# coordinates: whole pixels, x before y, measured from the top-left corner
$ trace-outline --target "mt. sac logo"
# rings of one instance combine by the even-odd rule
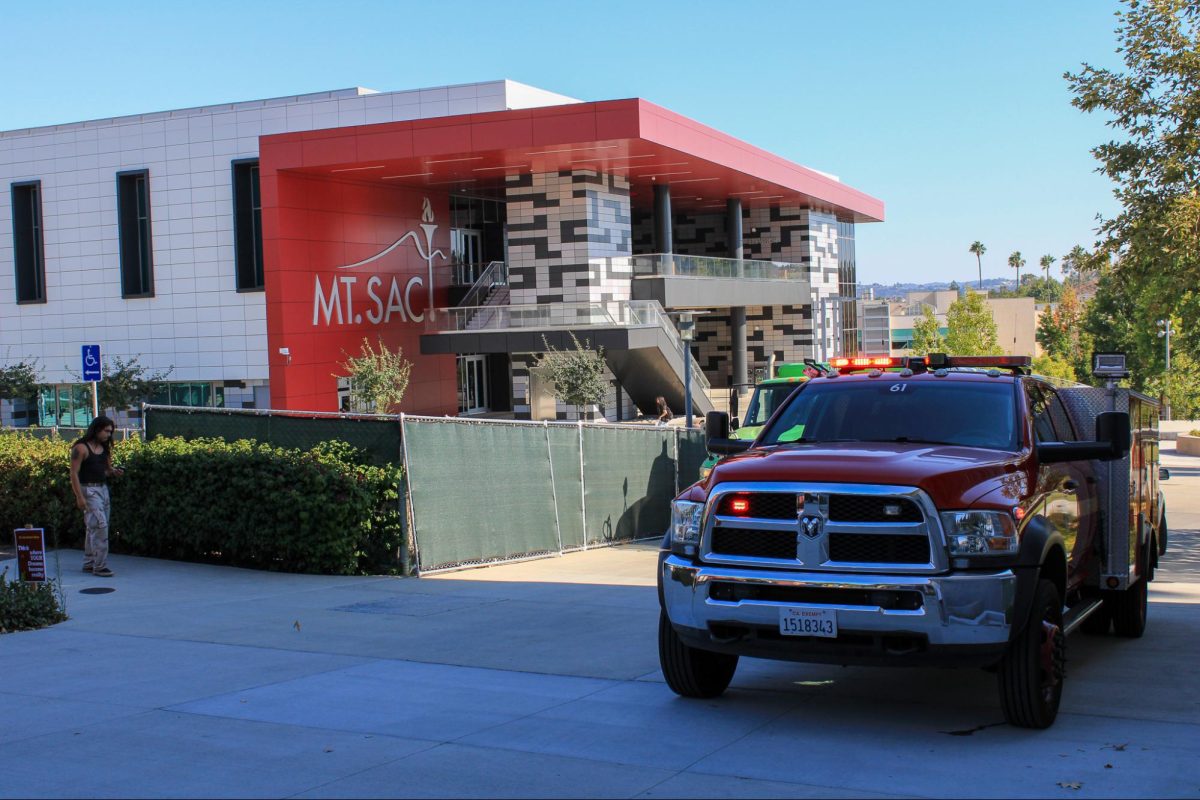
[[[428,294],[428,309],[432,315],[434,304],[434,258],[448,258],[440,249],[433,249],[433,239],[438,227],[430,200],[423,198],[420,228],[425,240],[414,230],[408,231],[390,245],[375,255],[357,262],[337,267],[338,270],[352,270],[379,260],[410,240],[427,266],[428,283],[419,275],[410,277],[402,290],[396,276],[392,275],[386,301],[374,290],[385,282],[381,275],[371,275],[366,282],[366,294],[371,306],[365,313],[366,321],[373,325],[389,323],[394,313],[398,313],[403,322],[422,322],[426,315],[414,311],[412,303],[412,290],[426,283]],[[336,277],[332,280],[327,294],[323,289],[319,275],[315,275],[313,325],[348,324],[362,324],[364,314],[355,312],[353,305],[353,287],[358,281],[358,276],[354,275]]]

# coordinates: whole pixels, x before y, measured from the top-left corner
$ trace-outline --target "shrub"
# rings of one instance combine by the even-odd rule
[[[7,580],[7,567],[0,574],[0,634],[40,628],[68,619],[59,603],[53,583],[24,583]]]
[[[114,460],[125,468],[125,476],[113,479],[110,547],[116,552],[289,571],[345,574],[400,571],[404,538],[399,497],[401,470],[396,466],[371,466],[360,463],[362,455],[344,443],[330,441],[308,451],[281,448],[246,440],[229,443],[213,439],[158,438],[150,441],[131,440],[114,445]],[[81,545],[84,531],[81,513],[76,509],[69,479],[69,443],[59,439],[36,440],[16,433],[0,435],[0,524],[8,530],[30,522],[53,529],[62,545]]]
[[[1190,436],[1200,437],[1200,429],[1193,429],[1187,434]]]

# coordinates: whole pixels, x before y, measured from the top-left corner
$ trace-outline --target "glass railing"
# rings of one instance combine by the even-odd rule
[[[596,269],[605,269],[608,275],[626,274],[634,278],[649,277],[717,278],[749,280],[809,280],[809,267],[795,263],[674,254],[649,254],[592,259],[589,263]]]
[[[657,301],[624,301],[456,307],[437,309],[426,318],[425,333],[488,332],[531,329],[568,328],[659,327],[669,338],[678,353],[681,349],[681,342],[676,328]],[[702,387],[709,387],[709,382],[693,358],[689,360],[693,381]]]

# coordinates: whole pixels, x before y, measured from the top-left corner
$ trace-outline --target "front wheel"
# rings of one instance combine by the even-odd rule
[[[685,644],[674,630],[664,611],[660,616],[658,639],[660,664],[668,686],[676,693],[684,697],[699,698],[710,698],[718,696],[725,691],[732,679],[738,663],[738,656],[718,653],[696,649]]]
[[[1065,663],[1065,637],[1062,626],[1062,601],[1058,590],[1053,582],[1043,579],[1038,582],[1030,618],[1022,632],[1010,644],[998,667],[998,683],[1005,720],[1013,725],[1030,728],[1047,728],[1054,722],[1060,705]]]

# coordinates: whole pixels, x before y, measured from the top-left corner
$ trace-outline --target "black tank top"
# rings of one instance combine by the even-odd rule
[[[87,453],[80,466],[79,479],[80,483],[107,483],[107,460],[103,451],[98,455],[92,452],[87,443],[83,443]]]

